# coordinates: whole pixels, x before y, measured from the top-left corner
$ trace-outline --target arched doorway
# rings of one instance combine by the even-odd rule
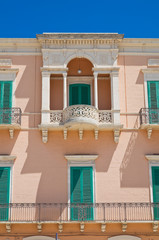
[[[141,240],[141,238],[135,236],[125,235],[119,235],[121,236],[116,236],[108,238],[108,240]]]
[[[44,236],[29,236],[31,237],[26,237],[22,239],[24,240],[55,240],[55,238]]]

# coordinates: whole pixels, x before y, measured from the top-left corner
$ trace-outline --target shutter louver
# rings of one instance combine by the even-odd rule
[[[90,104],[90,85],[85,85],[87,84],[81,86],[81,104],[91,105]]]
[[[92,167],[71,167],[71,219],[74,220],[92,220],[93,218],[93,174]],[[80,205],[75,205],[78,204]]]
[[[158,81],[152,82],[154,81],[149,81],[147,82],[148,86],[148,99],[149,109],[150,107],[149,112],[149,122],[150,124],[154,124],[159,122],[159,115],[157,109],[158,107],[159,109],[159,83]]]
[[[10,180],[10,168],[4,167],[5,168],[0,168],[0,204],[5,204],[7,205],[2,205],[0,209],[0,221],[3,221],[8,219],[8,215],[9,205],[8,207],[9,201],[9,196]]]

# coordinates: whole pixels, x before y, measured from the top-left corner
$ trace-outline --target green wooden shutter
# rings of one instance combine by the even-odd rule
[[[69,105],[85,104],[90,105],[90,85],[86,84],[71,84],[69,87]]]
[[[1,81],[0,84],[0,107],[2,110],[0,112],[0,123],[3,124],[10,124],[12,119],[11,120],[12,114],[12,108],[11,110],[12,106],[12,81]]]
[[[82,84],[81,87],[81,104],[91,105],[90,104],[90,85],[86,84]]]
[[[0,167],[0,204],[2,204],[0,208],[0,221],[3,221],[8,220],[9,201],[9,197],[10,181],[10,168],[8,167]],[[4,204],[6,205],[3,205]]]
[[[71,219],[74,220],[93,220],[93,175],[93,171],[92,167],[71,167]],[[77,205],[78,202],[81,206]]]
[[[148,92],[148,105],[150,109],[149,110],[149,122],[150,124],[159,123],[159,114],[157,110],[155,109],[159,108],[159,81],[149,81],[147,82]]]

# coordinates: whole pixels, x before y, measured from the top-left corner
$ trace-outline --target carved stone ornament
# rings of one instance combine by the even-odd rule
[[[105,232],[106,230],[106,223],[101,223],[101,232]]]
[[[126,232],[127,228],[127,224],[128,223],[124,222],[122,224],[122,232]]]
[[[6,225],[6,232],[9,233],[11,232],[11,225],[12,224],[8,223]]]
[[[48,141],[48,130],[42,130],[42,139],[43,143],[47,143]]]
[[[14,129],[9,129],[10,140],[11,139],[13,139],[14,135]]]
[[[98,130],[95,130],[95,132],[94,130],[95,140],[98,140]]]
[[[58,225],[58,230],[60,233],[63,232],[63,225],[64,224],[60,223]]]
[[[158,230],[158,222],[156,221],[154,222],[153,223],[153,232],[157,232]]]
[[[67,131],[66,128],[63,132],[64,136],[64,140],[68,139],[67,138]]]
[[[148,139],[151,139],[152,132],[152,128],[148,128],[147,131],[147,135]]]
[[[79,130],[79,139],[82,140],[83,138],[83,130]]]
[[[85,226],[83,222],[81,222],[80,225],[80,232],[84,232],[84,230]]]
[[[120,130],[119,129],[115,129],[114,132],[114,142],[117,143],[119,142]]]
[[[37,229],[39,233],[42,231],[42,223],[38,223],[37,225]]]

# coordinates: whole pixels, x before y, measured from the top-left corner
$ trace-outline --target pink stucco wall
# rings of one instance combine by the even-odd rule
[[[99,156],[95,165],[95,197],[96,202],[113,202],[150,201],[150,186],[148,162],[145,158],[145,154],[158,153],[158,139],[159,135],[158,131],[154,131],[151,140],[147,139],[146,131],[142,130],[135,131],[127,130],[122,131],[118,145],[114,143],[112,131],[103,131],[99,132],[99,139],[95,141],[93,131],[84,131],[83,140],[79,140],[78,131],[68,131],[68,139],[64,140],[62,131],[55,131],[49,132],[49,140],[47,144],[42,143],[40,130],[28,130],[24,129],[20,131],[15,131],[15,135],[12,141],[9,137],[8,131],[4,130],[0,132],[0,154],[7,154],[16,155],[17,157],[13,167],[12,182],[13,188],[11,201],[16,202],[68,202],[68,179],[67,162],[64,157],[65,154],[98,154]],[[40,68],[42,65],[42,58],[39,56],[6,56],[12,59],[13,66],[20,69],[17,75],[15,96],[16,98],[16,106],[21,107],[22,112],[31,112],[40,113],[41,109],[41,77]],[[121,113],[139,112],[140,108],[145,106],[144,93],[144,78],[140,68],[146,68],[148,57],[127,57],[120,56],[118,60],[118,64],[120,68],[119,84]],[[63,87],[62,82],[51,82],[51,109],[62,109],[62,91],[56,92]],[[22,116],[22,127],[37,127],[40,122],[40,114],[34,115],[27,114]],[[109,96],[109,104],[105,102],[104,94],[103,93],[110,83],[105,83],[101,80],[99,84],[99,89],[102,93],[99,97],[99,105],[101,109],[110,109],[110,94]],[[126,128],[133,128],[138,120],[138,115],[131,116],[121,115],[121,122]],[[52,103],[57,99],[56,104]],[[57,94],[61,94],[58,99]],[[108,87],[110,93],[110,85]]]

